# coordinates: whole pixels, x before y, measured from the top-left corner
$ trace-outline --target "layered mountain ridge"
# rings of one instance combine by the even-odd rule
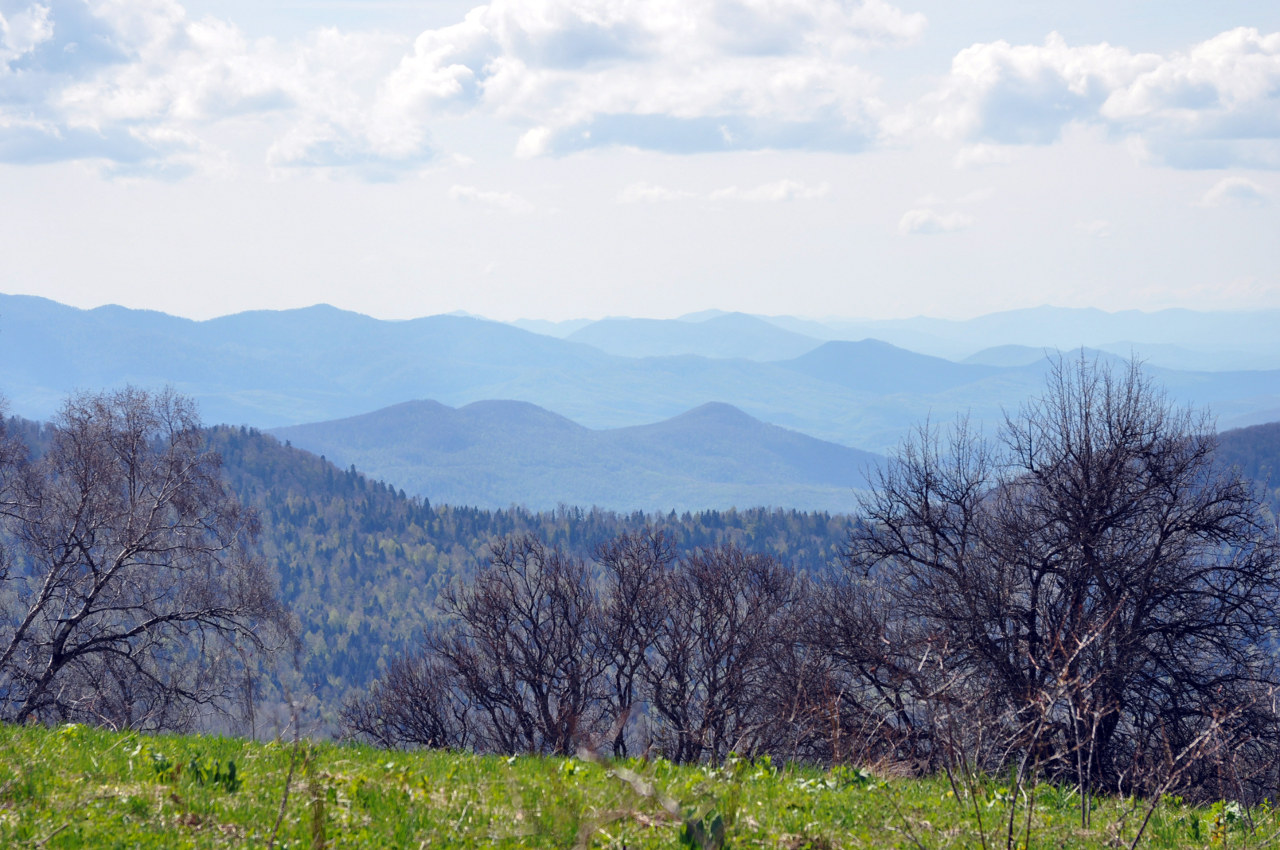
[[[979,424],[994,423],[1039,389],[1055,351],[1047,347],[1000,361],[959,363],[880,340],[810,338],[812,349],[771,361],[697,355],[669,341],[704,331],[714,349],[717,322],[733,328],[739,344],[764,353],[777,334],[786,317],[760,318],[717,313],[691,319],[656,321],[668,346],[661,356],[620,356],[583,343],[472,317],[440,316],[388,322],[322,305],[298,310],[248,312],[201,322],[119,307],[80,310],[32,296],[0,295],[0,388],[17,414],[44,419],[73,391],[129,384],[154,387],[168,385],[198,400],[205,420],[270,428],[352,417],[414,399],[433,399],[452,408],[487,399],[508,399],[537,405],[591,429],[614,429],[663,421],[714,399],[730,404],[756,419],[834,443],[876,452],[889,451],[914,424],[966,415]],[[1091,321],[1101,322],[1105,333],[1144,329],[1165,339],[1199,316],[1205,345],[1256,352],[1260,367],[1276,346],[1271,314],[1190,314],[1180,311],[1132,315],[1044,309],[956,322],[921,319],[844,325],[890,337],[910,332],[954,345],[973,336],[965,356],[1047,327],[1051,316],[1061,314],[1060,329],[1046,333],[1046,347]],[[1148,366],[1175,401],[1211,406],[1222,428],[1268,421],[1280,413],[1280,370],[1259,368],[1216,371],[1165,368],[1152,359]],[[839,324],[832,321],[824,333],[839,337]],[[1197,340],[1183,335],[1184,355]],[[663,322],[681,325],[674,336]]]
[[[550,510],[561,504],[596,506],[624,512],[742,508],[764,506],[848,513],[856,507],[856,491],[867,488],[869,475],[884,462],[880,456],[817,439],[756,420],[731,405],[712,402],[655,424],[604,430],[591,430],[528,402],[484,401],[454,408],[431,401],[415,401],[347,419],[275,429],[277,437],[345,466],[350,465],[409,493],[448,503],[498,509],[515,504],[534,510]]]

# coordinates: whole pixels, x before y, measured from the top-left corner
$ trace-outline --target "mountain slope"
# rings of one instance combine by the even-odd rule
[[[979,422],[995,423],[1041,387],[1046,361],[1012,367],[959,364],[868,341],[819,348],[791,360],[768,362],[687,355],[637,358],[610,355],[588,346],[470,317],[438,316],[399,322],[382,321],[328,307],[245,313],[202,322],[116,307],[79,310],[34,297],[0,295],[0,388],[15,413],[34,418],[48,417],[68,393],[132,383],[153,389],[167,384],[199,401],[205,420],[273,427],[349,417],[412,399],[431,398],[454,407],[494,397],[529,402],[595,429],[634,426],[673,417],[713,399],[729,403],[760,420],[848,446],[883,451],[895,445],[906,430],[924,420],[945,421],[962,412]],[[1223,424],[1253,424],[1280,409],[1280,371],[1190,372],[1152,369],[1177,401],[1211,405]],[[731,315],[681,323],[695,329]]]
[[[1069,350],[1081,347],[1102,348],[1127,356],[1132,352],[1168,367],[1206,370],[1224,368],[1280,368],[1280,341],[1272,330],[1280,321],[1280,310],[1204,312],[1181,309],[1170,309],[1148,312],[1133,310],[1109,312],[1093,308],[1039,307],[992,313],[961,321],[920,316],[905,319],[871,320],[830,319],[819,323],[787,317],[766,317],[780,327],[821,338],[848,339],[876,338],[922,353],[957,359],[994,346],[1012,345]]]
[[[652,524],[665,530],[681,551],[733,540],[750,550],[775,554],[799,570],[820,570],[837,558],[850,530],[849,517],[791,511],[703,511],[682,515],[627,516],[571,508],[540,514],[509,510],[483,511],[410,498],[393,488],[252,429],[216,427],[208,431],[209,446],[221,454],[225,478],[239,498],[260,513],[262,552],[278,575],[283,598],[298,618],[304,653],[295,699],[305,690],[319,698],[325,715],[334,711],[349,688],[362,686],[434,616],[436,595],[448,582],[470,575],[485,558],[488,544],[507,535],[529,532],[579,557],[589,557],[596,545],[622,532]],[[1280,511],[1280,422],[1220,433],[1219,458],[1252,479],[1268,482],[1271,508]],[[9,419],[8,430],[37,449],[50,435],[32,422]],[[742,414],[711,406],[687,413],[690,418],[709,417],[723,425]],[[661,437],[670,423],[640,427]]]
[[[763,423],[726,404],[708,404],[666,421],[644,426],[593,431],[528,403],[485,401],[455,409],[430,401],[405,403],[353,418],[277,429],[277,436],[345,465],[352,464],[413,494],[448,503],[495,507],[519,504],[532,509],[550,509],[559,504],[591,505],[614,510],[666,511],[765,505],[843,511],[854,508],[854,490],[866,487],[865,472],[879,463],[877,456]]]
[[[878,340],[869,339],[860,341],[831,341],[797,358],[778,364],[800,373],[859,392],[879,394],[914,393],[934,393],[973,383],[1000,373],[999,367],[974,364],[963,364],[909,351]]]
[[[1236,468],[1243,478],[1257,482],[1280,495],[1280,422],[1271,422],[1264,424],[1224,431],[1219,434],[1218,456],[1225,463]]]
[[[769,361],[793,358],[818,346],[822,341],[783,329],[763,319],[740,313],[727,313],[696,320],[681,319],[671,320],[612,318],[590,323],[567,336],[567,340],[587,344],[611,354],[630,357],[674,356],[688,354],[712,358],[740,358],[758,361]]]

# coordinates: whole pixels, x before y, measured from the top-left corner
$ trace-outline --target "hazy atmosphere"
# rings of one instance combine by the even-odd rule
[[[1264,0],[462,0],[0,0],[0,848],[681,847],[1263,850],[1280,834],[1280,1]]]
[[[1280,5],[1253,1],[1084,3],[791,0],[497,0],[493,3],[293,0],[228,2],[0,0],[0,289],[86,307],[114,303],[195,318],[324,302],[385,319],[463,310],[499,319],[677,315],[707,308],[815,316],[962,316],[1044,304],[1124,309],[1237,310],[1280,306]]]

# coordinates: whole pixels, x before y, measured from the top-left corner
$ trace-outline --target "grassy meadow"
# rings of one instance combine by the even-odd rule
[[[485,756],[447,752],[394,752],[338,743],[259,742],[210,736],[150,736],[69,725],[57,728],[0,726],[0,846],[8,848],[433,847],[770,847],[803,848],[874,847],[930,848],[993,847],[1097,848],[1130,846],[1150,813],[1138,847],[1267,847],[1280,826],[1268,806],[1245,810],[1234,804],[1194,807],[1169,797],[1153,807],[1143,800],[1107,798],[1098,801],[1090,828],[1081,828],[1079,795],[1048,785],[1017,793],[996,778],[952,784],[946,776],[924,779],[889,777],[864,769],[843,767],[828,771],[732,759],[721,767],[673,765],[661,760],[594,763],[577,759]]]

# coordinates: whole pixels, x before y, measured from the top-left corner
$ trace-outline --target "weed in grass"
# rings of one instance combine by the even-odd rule
[[[200,785],[208,785],[224,790],[228,793],[236,793],[244,782],[237,776],[237,768],[234,760],[229,760],[224,768],[221,761],[217,759],[206,758],[197,753],[188,763],[187,774],[193,781]]]
[[[726,823],[722,814],[713,809],[699,813],[692,809],[686,816],[679,837],[681,845],[699,850],[719,850],[725,846],[726,836]]]

